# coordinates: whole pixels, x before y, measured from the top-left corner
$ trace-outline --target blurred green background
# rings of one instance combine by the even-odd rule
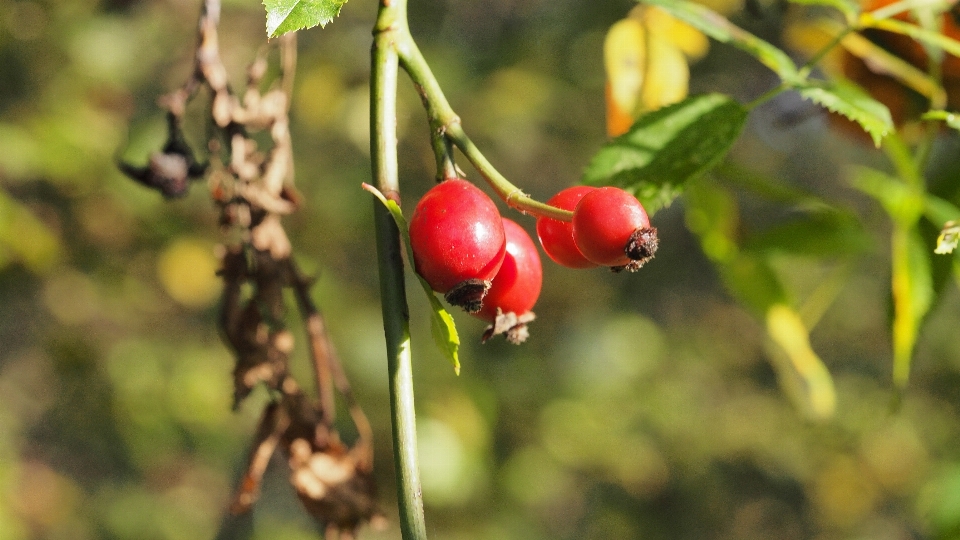
[[[663,240],[656,260],[636,275],[564,269],[545,260],[545,282],[530,340],[520,348],[498,340],[479,345],[483,323],[458,313],[463,369],[458,378],[431,342],[426,302],[410,282],[421,461],[428,530],[435,539],[960,539],[960,296],[950,283],[921,334],[910,386],[899,412],[891,415],[888,222],[879,207],[849,187],[849,168],[859,162],[885,167],[879,153],[833,133],[815,108],[786,95],[757,110],[729,159],[754,175],[808,190],[854,211],[868,240],[811,338],[835,379],[838,401],[833,419],[813,423],[794,407],[779,387],[763,325],[732,298],[685,222],[683,197],[653,219]],[[190,70],[199,2],[183,0],[0,0],[0,539],[202,539],[215,537],[267,392],[257,392],[235,413],[230,411],[232,359],[216,333],[216,213],[201,182],[186,199],[170,202],[120,176],[113,163],[117,155],[140,162],[163,141],[163,120],[154,100],[182,83]],[[602,42],[605,30],[633,6],[627,0],[410,0],[411,28],[469,134],[507,177],[541,200],[577,181],[582,168],[604,141]],[[302,33],[292,118],[298,187],[306,197],[303,209],[285,221],[301,265],[319,278],[313,291],[376,435],[377,468],[388,529],[361,532],[362,539],[398,539],[385,366],[369,195],[359,188],[369,178],[367,88],[375,1],[351,0],[331,26]],[[275,459],[244,538],[294,540],[317,537],[286,481],[286,464]],[[430,186],[435,171],[425,120],[416,95],[402,77],[399,109],[401,177],[407,208]],[[715,44],[707,58],[693,67],[692,90],[728,92],[747,101],[776,82],[745,55]],[[263,39],[264,14],[257,1],[225,1],[221,33],[224,58],[236,86]],[[835,265],[833,260],[782,254],[772,260],[793,294],[803,298]],[[731,187],[748,227],[761,228],[784,217],[782,207]],[[763,17],[740,15],[738,21],[776,43],[783,26],[782,8],[771,7]],[[935,150],[943,182],[955,184],[957,137],[944,136]],[[299,334],[296,374],[309,388],[310,375]],[[727,186],[724,176],[703,181]]]

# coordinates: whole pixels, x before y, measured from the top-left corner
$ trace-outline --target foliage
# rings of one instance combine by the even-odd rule
[[[812,82],[797,86],[797,89],[801,96],[814,102],[833,112],[838,113],[857,123],[869,134],[875,145],[879,147],[883,137],[890,133],[893,128],[893,123],[888,109],[855,86],[838,82],[827,84],[819,82]]]
[[[859,8],[838,0],[793,2],[787,13],[764,8],[761,19],[677,0],[652,2],[720,42],[690,70],[694,97],[641,117],[623,138],[605,141],[602,36],[625,12],[617,2],[534,2],[512,5],[459,0],[409,3],[416,42],[457,109],[463,132],[452,131],[446,148],[472,180],[508,178],[538,201],[579,180],[628,186],[654,205],[663,245],[657,259],[633,276],[546,266],[543,294],[528,344],[478,343],[483,324],[412,294],[410,313],[424,499],[432,538],[953,538],[960,529],[960,402],[958,398],[960,299],[957,292],[958,144],[947,79],[930,73],[929,115],[905,116],[871,84],[855,92],[830,65],[832,52],[846,54],[860,27],[886,28],[944,50],[954,45],[912,20],[860,17]],[[0,3],[0,334],[0,538],[210,538],[216,535],[260,408],[272,398],[258,389],[237,413],[230,412],[230,358],[216,333],[215,216],[201,189],[171,204],[119,175],[114,154],[141,163],[163,143],[163,122],[149,106],[187,70],[196,14],[162,0],[135,3]],[[369,41],[376,2],[352,0],[338,16],[342,2],[267,4],[275,34],[339,17],[326,30],[302,33],[291,127],[303,208],[285,222],[303,269],[317,277],[313,295],[375,432],[377,473],[386,514],[396,515],[390,455],[391,424],[369,198],[358,186],[369,179],[368,101]],[[404,209],[431,186],[436,172],[434,135],[452,110],[428,110],[429,131],[419,114],[421,96],[401,89],[395,113]],[[316,537],[282,478],[269,475],[255,519],[235,524],[238,537],[289,539]],[[224,61],[236,81],[263,37],[263,7],[232,1],[223,6]],[[825,16],[809,4],[838,10],[842,28],[814,51],[780,50],[796,15]],[[439,313],[444,331],[463,338],[452,354],[464,367],[458,378],[429,336]],[[852,138],[821,105],[852,119],[881,150]],[[363,530],[360,538],[399,538],[395,519],[384,531]],[[186,125],[190,142],[206,140],[203,125]],[[891,412],[891,372],[898,387],[899,408]],[[297,357],[293,369],[308,371],[306,357]],[[794,64],[805,52],[812,64]]]
[[[263,4],[266,9],[266,32],[271,37],[278,37],[286,33],[318,26],[325,26],[338,16],[346,0],[264,0]]]
[[[458,353],[460,341],[454,321],[450,314],[443,306],[428,283],[419,274],[417,278],[430,304],[431,318],[431,333],[437,346],[446,355],[453,365],[456,374],[460,375],[460,363]],[[370,192],[389,210],[401,233],[409,261],[413,259],[407,223],[400,208],[396,202],[387,199],[374,187],[364,183],[364,189]]]
[[[614,185],[633,191],[651,214],[668,204],[680,194],[685,181],[707,170],[723,157],[738,136],[747,117],[747,110],[729,97],[715,94],[690,97],[682,102],[642,116],[626,133],[609,142],[594,156],[584,172],[583,183],[591,185]]]

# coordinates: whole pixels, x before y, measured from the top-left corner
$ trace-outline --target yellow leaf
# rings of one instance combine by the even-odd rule
[[[692,26],[674,17],[659,7],[647,7],[639,6],[640,10],[635,9],[631,14],[638,13],[645,21],[647,28],[666,39],[680,50],[691,60],[698,60],[707,54],[709,47],[709,40],[704,34]]]
[[[647,33],[642,23],[635,19],[624,19],[614,24],[607,33],[604,44],[604,61],[607,77],[608,119],[611,108],[620,117],[627,116],[633,119],[633,112],[636,108],[643,85],[646,57],[646,39]],[[607,131],[611,131],[609,119]],[[609,133],[612,137],[620,133]]]
[[[787,390],[799,399],[806,407],[813,417],[820,419],[829,418],[835,410],[836,396],[832,377],[820,358],[812,348],[809,341],[809,332],[798,313],[784,304],[774,304],[767,311],[766,318],[767,332],[771,340],[778,346],[782,355],[774,354],[774,363]],[[782,362],[782,356],[786,357],[787,362]]]
[[[689,70],[684,53],[661,32],[648,31],[648,23],[631,16],[613,24],[607,34],[604,45],[604,59],[607,76],[606,94],[608,134],[613,137],[624,133],[641,114],[683,100],[688,94]]]
[[[613,97],[611,83],[607,82],[605,88],[607,130],[608,136],[612,138],[627,132],[635,120],[632,113],[627,111],[633,109],[627,109],[620,106]]]
[[[669,41],[657,38],[657,33],[653,33],[648,43],[649,48],[647,74],[641,95],[640,113],[658,109],[663,106],[679,102],[687,97],[689,85],[689,70],[686,59],[681,50]]]

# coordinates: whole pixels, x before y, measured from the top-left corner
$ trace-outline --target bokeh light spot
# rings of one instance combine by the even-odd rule
[[[196,239],[179,239],[169,246],[160,257],[158,263],[158,276],[167,293],[180,304],[193,308],[201,308],[212,304],[220,292],[220,281],[216,274],[218,263],[215,257],[212,245]]]

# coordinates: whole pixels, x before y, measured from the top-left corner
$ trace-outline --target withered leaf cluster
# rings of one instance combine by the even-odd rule
[[[309,294],[311,280],[302,274],[294,262],[291,245],[280,219],[296,210],[300,200],[293,187],[293,160],[288,111],[297,51],[294,33],[279,39],[281,75],[265,93],[259,89],[269,66],[264,52],[250,65],[242,99],[232,92],[219,52],[218,28],[220,9],[219,0],[206,0],[200,17],[194,71],[182,87],[160,99],[168,118],[168,141],[144,168],[121,163],[120,168],[134,179],[172,198],[185,194],[191,180],[207,177],[211,195],[220,212],[220,224],[232,239],[222,250],[221,276],[224,282],[220,321],[223,338],[235,355],[234,384],[235,409],[257,385],[265,385],[274,397],[264,411],[249,454],[247,465],[230,510],[235,514],[250,512],[271,457],[280,449],[290,466],[290,482],[306,509],[326,530],[327,538],[353,538],[361,524],[383,521],[378,509],[373,472],[372,429],[353,397],[348,381],[326,332],[324,321]],[[305,328],[319,396],[316,400],[306,395],[290,373],[289,364],[296,345],[294,335],[285,325],[287,310],[285,290],[292,290]],[[181,130],[188,103],[202,88],[210,91],[209,121],[217,135],[210,143],[211,165],[198,164]],[[359,438],[351,446],[341,441],[335,425],[336,391],[345,399]],[[271,148],[262,151],[250,134],[265,131],[270,135]]]

